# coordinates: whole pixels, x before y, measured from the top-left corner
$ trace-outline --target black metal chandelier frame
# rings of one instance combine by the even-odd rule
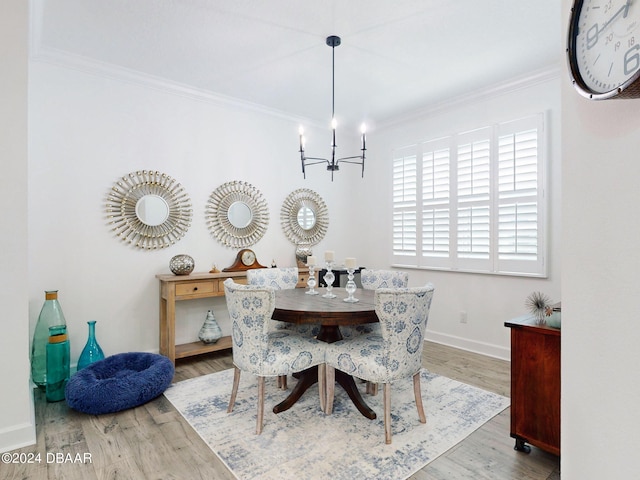
[[[364,171],[366,151],[366,137],[364,125],[361,132],[361,153],[357,155],[339,158],[336,159],[336,130],[335,107],[335,48],[341,44],[341,39],[337,36],[333,35],[326,38],[326,44],[332,48],[332,128],[331,159],[319,157],[310,157],[306,156],[305,149],[304,132],[302,127],[300,127],[300,145],[299,150],[303,176],[306,180],[306,166],[326,163],[327,170],[331,172],[331,179],[333,182],[333,176],[334,172],[339,170],[339,162],[361,165],[362,169],[362,177],[364,177]]]

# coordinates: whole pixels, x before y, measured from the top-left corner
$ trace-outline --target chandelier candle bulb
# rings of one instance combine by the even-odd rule
[[[356,267],[356,259],[354,258],[346,258],[345,261],[345,267],[348,269],[355,269]]]
[[[334,260],[334,251],[326,251],[325,254],[325,261],[328,262],[333,262]]]

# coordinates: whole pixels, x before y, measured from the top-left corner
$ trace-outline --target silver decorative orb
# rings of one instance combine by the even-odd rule
[[[194,259],[190,256],[185,254],[181,254],[173,257],[170,261],[170,270],[176,275],[188,275],[194,270],[195,264]]]

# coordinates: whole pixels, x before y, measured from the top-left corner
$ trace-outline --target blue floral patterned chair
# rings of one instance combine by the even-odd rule
[[[286,268],[275,268],[253,269],[247,271],[247,280],[249,285],[262,286],[269,286],[275,289],[291,289],[296,288],[298,281],[298,267],[288,267]],[[320,324],[295,324],[273,320],[271,321],[275,328],[281,328],[290,329],[309,336],[316,336],[320,330]]]
[[[226,302],[232,324],[232,342],[233,362],[235,367],[233,387],[227,412],[232,412],[237,393],[241,370],[258,376],[258,403],[256,435],[262,432],[264,405],[264,377],[286,375],[304,370],[317,365],[319,369],[320,406],[324,411],[325,390],[324,375],[324,353],[326,344],[315,339],[289,330],[270,330],[269,325],[275,305],[275,290],[269,286],[261,287],[237,284],[231,279],[226,279],[224,285]]]
[[[408,273],[403,271],[381,270],[363,269],[361,272],[361,282],[364,289],[374,290],[380,288],[404,288],[408,286]]]
[[[404,288],[408,286],[408,273],[403,271],[381,270],[363,269],[361,272],[361,281],[363,289],[371,290],[375,290],[379,288]],[[346,326],[340,327],[343,338],[351,338],[361,334],[380,333],[379,324],[374,323],[355,326]]]
[[[333,405],[335,373],[336,368],[346,373],[371,382],[384,384],[384,408],[385,440],[387,444],[391,443],[390,386],[392,381],[411,376],[413,380],[415,399],[420,421],[426,423],[420,388],[420,373],[425,332],[434,288],[430,283],[423,287],[391,289],[377,289],[375,295],[375,309],[380,322],[381,335],[367,334],[329,344],[326,348],[326,377],[327,386],[326,413],[330,415]]]
[[[298,281],[298,267],[287,267],[285,268],[264,268],[247,270],[247,280],[249,285],[259,286],[263,287],[268,286],[277,290],[282,289],[292,289],[296,288]],[[275,320],[271,320],[272,328],[294,330],[301,334],[314,337],[319,333],[320,325],[310,324],[303,324],[299,325]],[[287,375],[278,377],[278,387],[282,389],[287,389]]]

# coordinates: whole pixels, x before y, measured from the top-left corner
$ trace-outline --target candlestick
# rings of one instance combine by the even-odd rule
[[[337,296],[332,293],[333,283],[335,279],[335,275],[332,271],[332,262],[327,260],[326,265],[326,269],[327,271],[324,276],[324,280],[326,285],[326,293],[322,296],[325,298],[334,298]],[[331,252],[331,253],[333,257],[333,252]]]
[[[353,295],[356,290],[356,285],[354,279],[353,281],[355,269],[352,267],[347,267],[348,279],[346,284],[345,289],[348,295],[348,297],[344,299],[344,302],[354,303],[359,301],[359,299],[355,298]],[[346,260],[352,260],[355,265],[355,259],[346,259],[345,262],[346,264]]]
[[[309,289],[304,294],[314,295],[318,295],[320,293],[315,290],[316,283],[315,276],[315,257],[310,256],[307,258],[308,262],[307,265],[309,269],[309,276],[307,281],[307,285]],[[313,258],[314,263],[309,263],[309,259]]]

